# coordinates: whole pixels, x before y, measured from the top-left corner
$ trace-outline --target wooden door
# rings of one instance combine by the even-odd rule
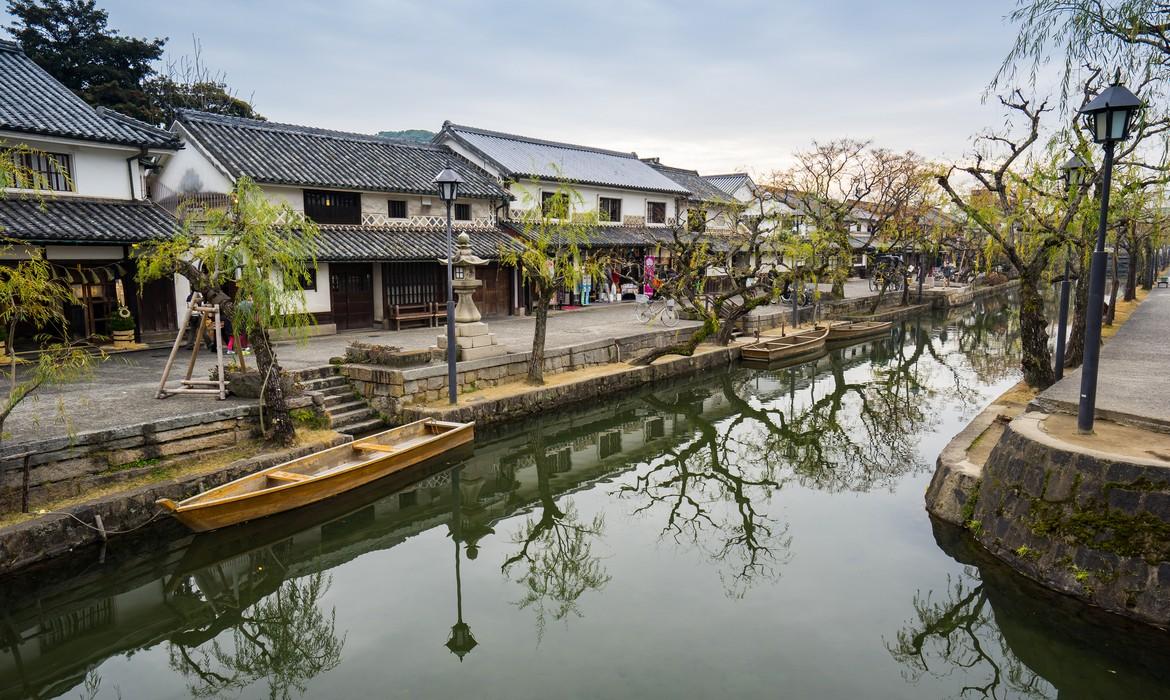
[[[483,316],[502,316],[510,314],[512,287],[512,272],[511,268],[502,267],[495,263],[476,268],[476,278],[482,281],[483,285],[475,296],[476,304]]]
[[[374,304],[372,276],[372,265],[368,263],[350,264],[333,263],[329,265],[330,273],[330,291],[333,319],[338,330],[342,330],[371,327],[374,322]]]
[[[177,330],[177,315],[174,280],[168,277],[150,282],[142,287],[140,300],[135,284],[127,284],[128,303],[137,304],[137,315],[139,329],[143,334],[162,333],[162,334],[173,333]]]

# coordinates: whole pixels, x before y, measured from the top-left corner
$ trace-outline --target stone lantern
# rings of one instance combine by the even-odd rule
[[[475,304],[473,294],[484,283],[475,277],[475,268],[489,263],[472,252],[470,238],[468,232],[461,232],[456,239],[455,253],[452,259],[452,287],[458,299],[455,311],[455,338],[458,360],[469,360],[506,354],[506,349],[498,344],[494,334],[488,332],[488,325],[481,321],[482,316]],[[439,336],[437,342],[438,349],[447,350],[447,336]],[[448,260],[442,257],[439,262],[446,266]]]

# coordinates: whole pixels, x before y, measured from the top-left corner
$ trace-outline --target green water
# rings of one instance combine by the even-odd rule
[[[984,557],[961,533],[930,521],[921,498],[940,449],[985,404],[1016,381],[1016,334],[1010,306],[993,305],[905,322],[884,338],[839,350],[813,363],[773,371],[738,368],[551,413],[523,424],[480,430],[473,455],[317,508],[195,538],[174,527],[78,554],[67,563],[1,582],[0,698],[287,698],[692,698],[725,697],[858,698],[1144,698],[1170,696],[1168,637],[1044,592]]]

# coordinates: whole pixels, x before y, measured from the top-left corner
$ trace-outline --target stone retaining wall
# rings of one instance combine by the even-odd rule
[[[373,408],[395,420],[400,420],[408,407],[437,400],[447,395],[447,367],[444,363],[421,367],[402,369],[370,365],[346,365],[340,370]],[[666,346],[687,339],[694,329],[678,329],[652,332],[623,338],[598,340],[573,346],[545,349],[544,370],[547,375],[624,361],[649,349]],[[457,383],[461,394],[506,383],[522,381],[526,374],[531,352],[524,352],[461,362],[457,365]]]
[[[1131,458],[1124,459],[1069,446],[1046,433],[1040,425],[1042,414],[1025,414],[1011,422],[987,459],[974,503],[967,502],[960,517],[983,546],[1020,572],[1052,588],[1120,614],[1159,625],[1170,623],[1170,470],[1162,463]]]
[[[478,426],[485,426],[540,413],[544,411],[561,409],[571,404],[631,390],[670,379],[710,370],[722,370],[739,359],[739,348],[734,346],[706,352],[690,357],[676,357],[658,361],[648,366],[632,367],[613,373],[552,386],[534,387],[514,395],[452,408],[404,407],[402,420],[415,420],[428,417],[462,422],[475,421]]]
[[[215,472],[192,475],[115,494],[70,509],[65,513],[51,513],[27,522],[0,528],[0,575],[67,553],[75,548],[100,542],[104,537],[94,527],[97,515],[101,517],[103,526],[111,537],[146,525],[164,516],[154,501],[164,497],[178,501],[196,494],[205,488],[211,488],[270,466],[347,442],[352,438],[338,435],[332,438],[296,448],[239,460]]]
[[[157,468],[160,461],[206,454],[233,446],[252,434],[258,423],[258,410],[256,405],[243,405],[111,429],[12,445],[4,444],[0,450],[0,513],[20,511],[26,489],[30,511],[46,503],[81,495],[90,490],[135,479]],[[312,399],[299,396],[289,402],[294,408],[311,405]]]

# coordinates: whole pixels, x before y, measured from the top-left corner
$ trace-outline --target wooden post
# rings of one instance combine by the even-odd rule
[[[194,294],[187,308],[187,312],[181,322],[178,333],[170,354],[164,368],[157,395],[157,398],[162,399],[167,397],[165,386],[185,333],[189,325],[192,312],[197,302],[198,294]]]
[[[32,453],[26,453],[23,458],[22,481],[22,513],[29,513],[29,504],[30,460]]]
[[[199,328],[196,334],[191,356],[186,371],[185,378],[189,380],[193,373],[194,368],[206,330],[206,314],[201,310],[200,315]]]
[[[219,392],[218,397],[221,401],[226,399],[225,371],[223,357],[223,337],[220,311],[220,307],[217,303],[214,307],[215,339],[217,355],[218,378],[219,382],[218,388]]]

